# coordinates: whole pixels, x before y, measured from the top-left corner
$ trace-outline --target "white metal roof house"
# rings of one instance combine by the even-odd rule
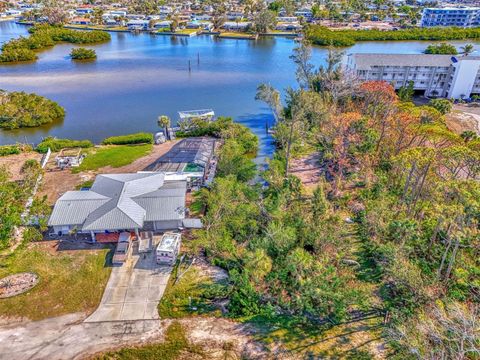
[[[95,233],[129,231],[134,231],[138,234],[139,229],[152,230],[159,230],[176,229],[184,224],[182,222],[185,217],[185,205],[186,181],[176,180],[165,180],[165,173],[143,173],[98,175],[90,190],[84,191],[67,191],[56,203],[48,223],[56,233],[67,233],[75,229],[80,232],[90,233],[94,239]]]

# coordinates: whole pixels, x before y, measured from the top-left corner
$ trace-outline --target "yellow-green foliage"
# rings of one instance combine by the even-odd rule
[[[0,128],[9,129],[15,129],[25,127],[35,127],[54,122],[63,120],[65,115],[64,109],[57,103],[44,97],[34,94],[30,94],[23,92],[0,92]]]

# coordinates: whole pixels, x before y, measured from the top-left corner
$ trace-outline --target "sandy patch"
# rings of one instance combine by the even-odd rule
[[[316,152],[296,159],[291,159],[290,165],[289,172],[299,178],[304,186],[309,187],[313,187],[317,185],[323,173],[323,169],[320,165],[320,154]]]
[[[471,104],[466,105],[462,104],[455,104],[452,110],[446,117],[446,122],[449,129],[458,134],[468,130],[474,131],[480,134],[480,107],[475,106]]]
[[[23,179],[23,175],[20,172],[21,168],[26,161],[32,159],[39,161],[42,159],[42,155],[35,152],[27,152],[19,154],[11,155],[0,157],[0,166],[5,166],[11,174],[10,178],[15,181]]]

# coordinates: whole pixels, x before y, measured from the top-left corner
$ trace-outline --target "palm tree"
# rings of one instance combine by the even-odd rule
[[[469,55],[474,51],[474,47],[473,44],[466,44],[465,46],[461,47],[462,52],[464,56],[468,56]]]
[[[169,117],[165,115],[161,115],[160,117],[159,115],[157,122],[158,126],[164,129],[165,137],[168,138],[168,127],[170,126],[171,122]]]

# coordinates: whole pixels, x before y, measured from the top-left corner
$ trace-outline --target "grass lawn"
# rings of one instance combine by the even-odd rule
[[[198,29],[191,29],[185,28],[187,29],[180,29],[176,31],[175,30],[175,34],[185,34],[189,35],[193,33],[196,33],[200,30]]]
[[[0,299],[0,315],[16,317],[26,317],[32,320],[38,320],[50,317],[76,312],[93,312],[100,301],[111,271],[111,267],[107,266],[111,259],[110,249],[56,251],[53,247],[54,242],[50,242],[33,243],[20,247],[11,255],[0,260],[0,278],[20,272],[33,272],[39,275],[40,279],[38,284],[28,292],[17,296],[5,299]]]
[[[71,170],[74,172],[78,172],[90,170],[96,170],[102,167],[111,166],[115,168],[127,165],[131,163],[137,159],[147,155],[153,150],[153,144],[147,144],[145,145],[131,145],[109,146],[105,146],[95,150],[86,157],[80,166]]]
[[[205,353],[201,347],[190,344],[186,336],[185,331],[180,323],[174,322],[166,329],[164,342],[136,347],[125,348],[118,351],[109,352],[95,358],[101,360],[127,360],[144,359],[173,360],[178,359],[205,358]]]
[[[222,315],[213,302],[218,298],[224,296],[226,290],[226,286],[220,283],[215,283],[206,275],[201,273],[201,269],[193,264],[182,277],[174,284],[175,279],[178,271],[178,266],[175,267],[171,275],[164,294],[158,306],[159,314],[161,318],[178,318],[206,314],[211,315]],[[185,270],[182,265],[180,272]]]
[[[228,38],[249,39],[254,39],[258,36],[254,34],[253,34],[237,32],[223,32],[217,37],[223,38],[221,37]]]

